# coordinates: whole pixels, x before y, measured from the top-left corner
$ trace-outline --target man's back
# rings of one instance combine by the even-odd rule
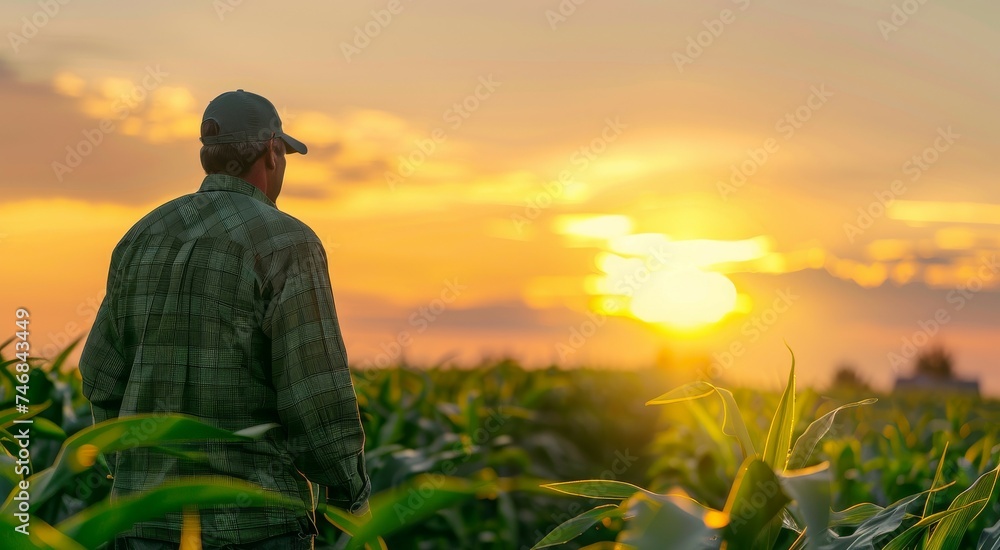
[[[199,192],[163,204],[137,223],[123,238],[112,255],[107,293],[80,361],[85,394],[92,402],[95,420],[153,412],[181,412],[231,431],[271,422],[282,424],[258,441],[243,443],[211,442],[192,444],[189,449],[207,452],[208,461],[190,461],[144,447],[117,453],[112,499],[143,491],[181,476],[222,475],[242,479],[312,505],[313,489],[304,477],[328,487],[332,504],[355,510],[365,504],[370,490],[362,452],[364,439],[329,281],[326,258],[321,242],[305,224],[279,211],[261,190],[237,177],[214,174],[207,176]],[[202,509],[201,529],[221,542],[245,543],[291,532],[314,532],[309,517],[295,510],[227,507]],[[181,523],[179,514],[138,525],[128,535],[177,542]]]

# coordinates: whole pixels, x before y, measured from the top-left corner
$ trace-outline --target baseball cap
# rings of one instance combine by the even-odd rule
[[[226,92],[213,99],[208,105],[203,116],[202,122],[212,119],[220,126],[219,135],[200,137],[201,142],[206,145],[217,144],[265,141],[273,137],[279,137],[287,144],[286,151],[307,154],[307,148],[305,144],[283,132],[280,118],[272,102],[259,95],[239,89],[235,91]]]

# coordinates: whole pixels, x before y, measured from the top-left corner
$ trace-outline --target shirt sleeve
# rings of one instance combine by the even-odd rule
[[[108,284],[107,292],[99,308],[93,325],[87,339],[79,361],[79,369],[82,380],[82,391],[91,404],[94,424],[118,417],[130,373],[122,352],[121,342],[115,326],[110,304],[112,290],[113,272]]]
[[[294,247],[279,281],[274,282],[271,301],[266,310],[262,328],[271,339],[271,377],[277,396],[277,408],[296,467],[309,479],[327,487],[327,503],[356,512],[365,508],[371,490],[363,453],[365,438],[335,307],[325,253],[319,242],[308,242]]]

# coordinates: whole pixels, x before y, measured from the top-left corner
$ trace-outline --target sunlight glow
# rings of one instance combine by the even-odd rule
[[[638,319],[651,323],[662,323],[679,328],[694,328],[719,321],[736,306],[737,296],[735,285],[721,273],[705,272],[693,267],[667,272],[658,272],[651,275],[648,283],[638,288],[632,298],[630,310]]]
[[[618,215],[563,215],[556,218],[554,222],[554,228],[557,233],[565,235],[593,239],[605,240],[626,235],[632,230],[633,225],[632,221],[628,216]]]
[[[642,321],[684,331],[706,327],[718,322],[741,306],[735,284],[722,272],[736,264],[745,264],[743,270],[764,271],[782,271],[785,267],[784,257],[772,252],[772,240],[763,236],[737,241],[705,240],[671,240],[669,236],[657,232],[616,236],[608,242],[609,251],[601,251],[595,258],[595,264],[605,275],[587,278],[586,289],[589,294],[622,297],[627,300],[627,306],[616,310],[621,314],[629,314]]]

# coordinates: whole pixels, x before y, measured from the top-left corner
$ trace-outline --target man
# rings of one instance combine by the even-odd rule
[[[370,486],[363,454],[364,436],[332,293],[325,251],[319,238],[306,224],[276,208],[282,185],[287,153],[306,154],[307,146],[283,132],[276,108],[262,96],[239,90],[222,94],[207,105],[201,128],[201,163],[207,175],[198,191],[173,200],[153,210],[128,231],[113,251],[106,293],[79,362],[84,394],[90,401],[95,422],[142,413],[180,412],[231,431],[271,422],[281,424],[257,441],[242,443],[207,441],[190,447],[206,453],[207,460],[188,460],[147,447],[125,450],[112,456],[112,501],[182,477],[208,475],[234,477],[301,501],[314,511],[313,482],[326,487],[326,503],[366,516]],[[202,507],[198,518],[205,547],[277,549],[311,548],[317,531],[315,514],[282,508],[244,507],[234,505]],[[178,548],[184,518],[178,513],[157,520],[139,523],[117,540],[117,548]]]

